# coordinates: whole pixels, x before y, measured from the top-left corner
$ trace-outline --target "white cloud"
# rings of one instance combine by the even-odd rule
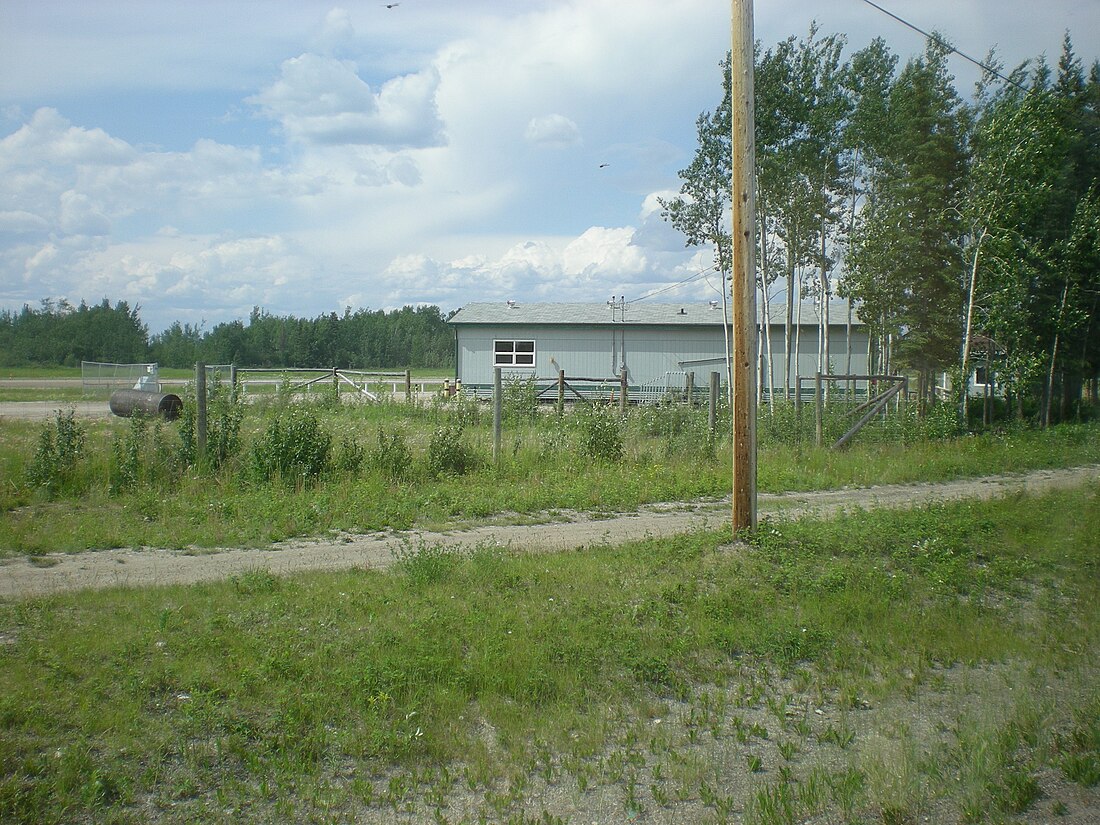
[[[404,148],[440,145],[443,140],[442,126],[435,105],[435,92],[440,78],[433,69],[394,78],[384,83],[377,94],[360,77],[353,62],[307,53],[283,62],[279,79],[248,100],[269,117],[278,121],[290,139],[299,143],[329,145],[375,145],[392,150]]]
[[[553,114],[532,118],[528,123],[525,133],[525,139],[529,142],[535,144],[554,147],[575,146],[581,143],[580,132],[575,122],[564,116],[559,114]]]
[[[40,216],[24,210],[11,210],[7,211],[0,211],[0,233],[13,234],[29,234],[45,232],[49,226],[48,222]]]
[[[32,274],[41,269],[51,264],[58,258],[59,250],[57,246],[53,243],[47,243],[40,248],[25,261],[25,268],[27,273]]]
[[[648,261],[643,250],[632,244],[634,233],[633,227],[610,228],[600,227],[591,227],[565,248],[562,257],[563,267],[569,279],[583,283],[589,282],[609,274],[618,279],[632,279],[647,269]]]
[[[356,33],[351,14],[347,9],[337,7],[330,10],[325,16],[321,32],[315,39],[316,48],[326,54],[331,54],[339,52],[353,46],[356,40]]]
[[[111,220],[96,207],[88,196],[70,189],[61,195],[58,225],[63,233],[75,235],[108,235],[111,230]]]
[[[626,15],[619,0],[405,2],[396,10],[335,0],[279,5],[279,14],[257,14],[254,4],[155,4],[126,0],[103,4],[59,0],[46,4],[9,4],[0,33],[0,110],[7,135],[0,138],[0,300],[10,307],[51,294],[138,302],[154,332],[172,320],[244,318],[254,302],[274,312],[313,315],[352,303],[378,307],[435,302],[448,309],[478,299],[602,300],[612,292],[634,296],[686,279],[710,265],[710,249],[685,249],[683,237],[661,218],[658,197],[673,195],[695,148],[695,117],[720,96],[718,63],[728,47],[728,8],[701,0],[637,0]],[[811,11],[826,31],[849,30],[855,47],[896,24],[842,0],[823,0],[810,11],[792,0],[778,0],[757,12],[757,34],[766,44],[805,31]],[[987,28],[961,44],[978,52],[1026,18],[1012,2],[1013,14],[983,15],[973,9],[952,12],[961,25],[985,16]],[[1088,19],[1066,18],[1086,64],[1095,56],[1096,13],[1077,0],[1052,0],[1057,8]],[[1065,25],[1058,23],[1054,38],[1009,54],[1055,54]],[[712,297],[702,279],[667,295]],[[158,131],[144,128],[164,111],[179,117]],[[928,19],[945,18],[946,0],[930,0]],[[152,116],[137,108],[153,96],[165,105]],[[249,111],[250,118],[222,118],[226,112]]]
[[[112,137],[99,128],[88,129],[74,126],[55,109],[45,107],[37,110],[26,124],[0,141],[0,170],[4,171],[37,168],[45,164],[78,165],[84,164],[107,165],[118,165],[132,162],[137,152],[124,141]]]

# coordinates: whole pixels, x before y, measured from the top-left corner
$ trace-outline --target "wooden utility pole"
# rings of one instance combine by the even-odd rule
[[[753,57],[754,53],[753,0],[732,0],[731,69],[732,169],[731,183],[733,264],[732,281],[733,346],[732,351],[732,522],[734,531],[755,527],[757,511],[756,371],[757,324],[756,313],[754,91]]]

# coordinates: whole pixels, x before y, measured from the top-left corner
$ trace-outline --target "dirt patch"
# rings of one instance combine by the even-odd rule
[[[573,514],[570,521],[521,525],[490,525],[451,530],[337,536],[324,539],[286,542],[263,548],[236,548],[177,550],[150,548],[106,550],[13,559],[0,566],[0,597],[22,598],[78,589],[123,586],[135,587],[184,584],[223,579],[249,571],[264,570],[277,574],[357,568],[381,569],[393,564],[395,550],[423,544],[465,547],[493,545],[533,552],[554,552],[717,528],[730,522],[730,504],[728,500],[660,504],[608,517]],[[804,493],[761,494],[758,507],[761,518],[792,519],[810,515],[828,515],[845,509],[902,508],[938,501],[988,498],[1100,483],[1100,465],[916,485],[888,485]]]

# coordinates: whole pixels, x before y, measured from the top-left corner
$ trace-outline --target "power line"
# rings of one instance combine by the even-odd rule
[[[696,280],[711,271],[716,269],[718,265],[713,265],[696,273],[681,281],[655,290],[642,296],[631,300],[625,303],[631,304],[642,301],[663,293],[674,289]]]
[[[1015,87],[1027,93],[1028,89],[1016,81],[1004,75],[996,68],[972,57],[958,49],[949,42],[934,33],[930,33],[877,4],[871,0],[863,0],[863,2],[920,34],[928,40],[937,43],[945,49],[957,55],[979,67],[990,74]]]

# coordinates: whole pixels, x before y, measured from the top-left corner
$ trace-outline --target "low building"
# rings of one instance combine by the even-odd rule
[[[727,383],[727,339],[730,321],[718,303],[665,303],[616,301],[605,303],[523,303],[512,301],[496,303],[473,303],[462,308],[449,320],[456,332],[456,378],[466,393],[491,394],[496,366],[501,368],[503,379],[533,380],[542,387],[557,382],[561,370],[573,392],[593,397],[606,397],[617,390],[624,370],[630,399],[642,401],[655,400],[670,392],[682,392],[689,382],[695,387],[706,388],[711,371],[719,373],[721,383]],[[821,367],[823,372],[867,373],[867,333],[857,320],[849,330],[846,304],[834,304],[830,311],[829,350],[832,369]],[[792,359],[788,378],[788,395],[793,394],[797,376],[811,377],[819,370],[819,327],[816,311],[807,304],[802,310],[798,335],[798,357]],[[761,385],[766,396],[773,385],[780,394],[784,384],[784,322],[773,313],[771,325],[771,364],[760,327]]]

